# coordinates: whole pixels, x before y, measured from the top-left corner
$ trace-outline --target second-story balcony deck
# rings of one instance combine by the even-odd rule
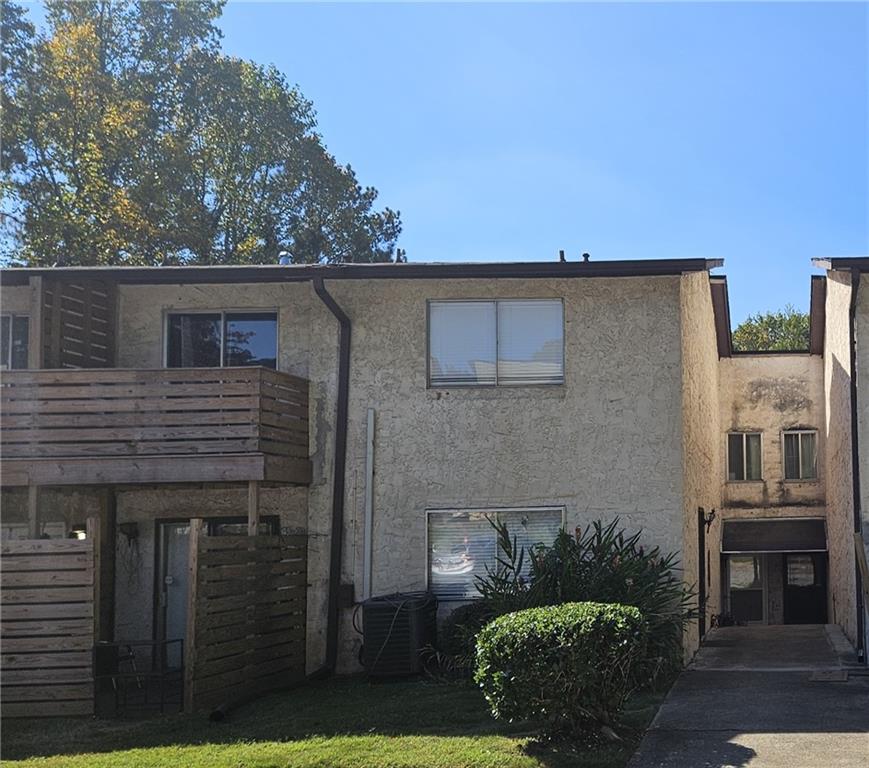
[[[309,484],[312,470],[308,456],[308,381],[261,367],[237,368],[131,369],[69,369],[4,371],[0,380],[0,481],[5,486],[40,485],[82,485],[238,481],[256,481]]]

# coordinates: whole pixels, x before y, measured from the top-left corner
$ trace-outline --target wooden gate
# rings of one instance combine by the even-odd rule
[[[88,715],[94,713],[93,649],[98,630],[97,614],[98,594],[98,519],[89,519],[87,525],[87,539],[56,539],[7,541],[0,546],[0,566],[2,590],[0,617],[0,679],[2,686],[2,716],[7,717],[28,716]]]
[[[192,520],[190,535],[190,579],[187,636],[185,651],[185,710],[189,712],[212,709],[236,703],[267,691],[285,687],[305,676],[306,585],[306,536],[249,535],[231,536],[207,536],[202,520]]]

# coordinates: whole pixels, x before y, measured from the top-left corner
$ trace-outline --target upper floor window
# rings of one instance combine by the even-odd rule
[[[171,313],[167,318],[166,366],[171,367],[263,366],[276,369],[277,351],[277,314],[272,312],[197,312],[193,313]]]
[[[487,300],[429,301],[429,382],[431,386],[516,385],[561,384],[564,380],[563,329],[563,302],[559,299]]]
[[[817,478],[817,432],[813,430],[791,430],[783,432],[784,469],[785,480],[813,480]]]
[[[26,369],[28,365],[28,349],[29,319],[27,315],[3,314],[0,318],[0,336],[0,369]]]
[[[729,433],[728,438],[728,481],[753,481],[762,479],[761,442],[761,433]]]
[[[476,576],[485,577],[487,565],[491,570],[497,568],[499,555],[496,530],[489,520],[497,520],[506,524],[511,537],[516,539],[517,546],[526,550],[525,569],[530,569],[531,559],[527,550],[537,544],[551,545],[563,525],[564,508],[449,510],[432,510],[428,511],[429,587],[440,600],[465,600],[477,597]]]

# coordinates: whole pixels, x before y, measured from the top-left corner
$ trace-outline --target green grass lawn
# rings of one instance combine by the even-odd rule
[[[469,684],[447,684],[421,680],[372,684],[357,676],[312,683],[291,692],[270,695],[232,712],[223,723],[210,723],[205,716],[168,716],[137,720],[54,719],[4,720],[0,744],[4,764],[17,767],[131,768],[501,768],[623,768],[637,741],[584,751],[535,745],[527,728],[499,723],[491,719],[480,691]],[[654,714],[663,695],[646,694],[631,701],[624,721],[640,734]]]

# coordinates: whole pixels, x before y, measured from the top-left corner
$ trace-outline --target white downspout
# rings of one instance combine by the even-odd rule
[[[368,408],[367,415],[365,482],[365,498],[363,532],[363,568],[362,599],[366,600],[372,596],[372,549],[373,527],[373,487],[374,465],[375,415],[374,408]]]

